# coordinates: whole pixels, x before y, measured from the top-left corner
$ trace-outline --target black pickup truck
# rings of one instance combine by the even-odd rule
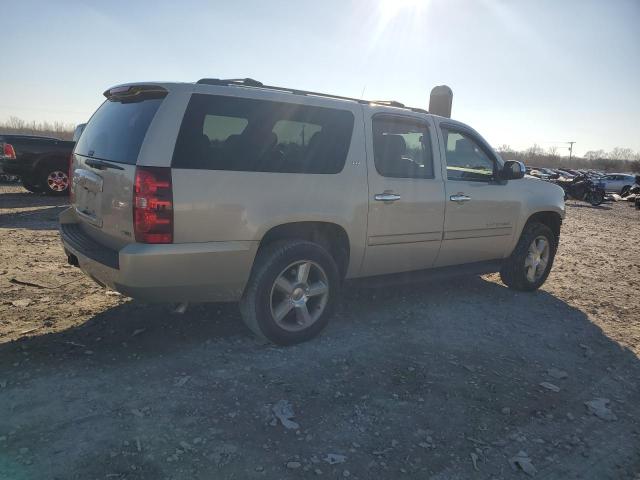
[[[0,172],[11,175],[16,175],[21,178],[23,186],[29,191],[54,195],[67,195],[69,191],[69,159],[75,144],[73,141],[66,141],[50,137],[22,135],[6,135],[0,134]]]

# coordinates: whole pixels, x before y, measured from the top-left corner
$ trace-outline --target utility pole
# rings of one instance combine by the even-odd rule
[[[573,145],[577,142],[573,141],[566,142],[569,144],[569,161],[571,161],[572,157],[572,153]]]

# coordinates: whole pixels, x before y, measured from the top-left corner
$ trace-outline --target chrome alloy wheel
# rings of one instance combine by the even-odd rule
[[[538,236],[532,242],[529,247],[527,256],[525,260],[525,272],[527,280],[532,283],[536,282],[542,277],[546,270],[549,261],[550,251],[550,246],[548,240],[545,236]]]
[[[317,263],[307,260],[301,260],[293,263],[283,270],[277,277],[271,290],[270,300],[271,312],[277,325],[285,330],[293,332],[308,328],[319,319],[325,309],[329,296],[329,286],[326,273]]]
[[[52,171],[47,178],[47,182],[48,188],[52,191],[61,192],[66,190],[69,186],[69,181],[67,173],[60,171]]]

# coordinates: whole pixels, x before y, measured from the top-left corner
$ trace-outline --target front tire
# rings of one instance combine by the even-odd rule
[[[533,222],[526,225],[518,242],[512,254],[504,263],[500,273],[503,283],[510,288],[521,291],[533,291],[539,288],[546,280],[550,272],[557,249],[558,240],[550,228],[543,224],[537,222]]]
[[[302,240],[290,240],[272,243],[259,251],[248,283],[240,303],[241,314],[247,326],[259,337],[279,345],[290,345],[303,342],[315,337],[325,328],[333,311],[339,290],[340,278],[337,266],[331,255],[323,248],[317,244]]]

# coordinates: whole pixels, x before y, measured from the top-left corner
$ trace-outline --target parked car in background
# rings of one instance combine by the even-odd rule
[[[69,159],[75,144],[73,141],[66,141],[51,137],[24,135],[0,135],[0,169],[7,174],[19,176],[24,187],[29,191],[54,195],[67,195],[69,190]]]
[[[612,174],[607,174],[600,178],[600,181],[607,192],[612,192],[624,195],[636,184],[636,176],[630,174],[610,173]]]
[[[556,169],[556,172],[559,173],[560,177],[569,178],[569,179],[573,178],[577,176],[577,172],[569,170],[570,169]]]
[[[548,180],[551,178],[549,174],[544,171],[545,169],[539,167],[531,166],[526,166],[525,169],[526,174],[544,180]]]
[[[541,168],[542,173],[546,174],[547,175],[549,179],[557,179],[560,175],[560,173],[550,168]]]
[[[73,153],[72,206],[60,215],[62,240],[70,264],[78,266],[94,280],[131,297],[160,302],[239,301],[243,320],[256,335],[282,345],[308,340],[325,328],[346,279],[429,270],[473,274],[499,271],[506,286],[529,292],[542,286],[551,270],[565,210],[562,189],[553,184],[524,178],[524,164],[503,161],[477,132],[465,124],[394,102],[372,102],[264,85],[254,80],[203,79],[195,83],[151,83],[122,85],[105,91],[106,100],[88,123]]]

